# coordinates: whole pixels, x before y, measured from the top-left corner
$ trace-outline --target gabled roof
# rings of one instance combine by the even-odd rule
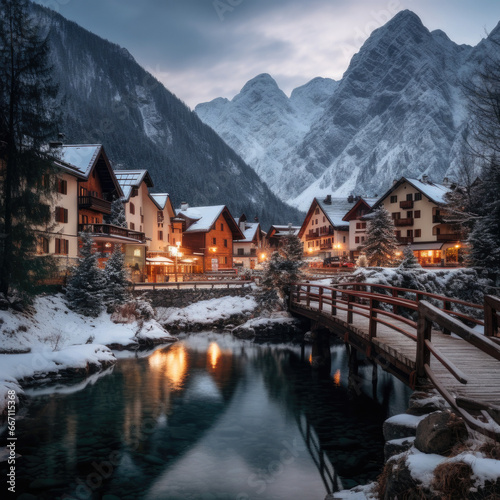
[[[73,167],[75,169],[87,179],[95,163],[97,158],[103,149],[102,145],[95,144],[93,145],[63,145],[54,149],[53,151],[54,155],[60,162],[56,160],[56,164],[59,164],[64,167],[65,165]]]
[[[402,178],[395,182],[387,192],[379,198],[372,208],[378,208],[384,199],[386,199],[393,191],[406,182],[424,195],[432,202],[442,205],[447,203],[445,196],[448,193],[452,191],[449,187],[429,181],[425,181],[416,179],[402,177]]]
[[[269,230],[267,234],[267,238],[276,237],[284,237],[290,234],[290,228],[293,235],[298,235],[301,228],[300,226],[280,225],[272,225]]]
[[[233,239],[239,240],[243,238],[243,234],[234,219],[225,205],[214,206],[192,207],[184,209],[177,209],[176,213],[178,217],[182,217],[192,222],[183,233],[187,234],[201,232],[209,232],[221,214],[223,214],[233,234]]]
[[[377,199],[375,198],[366,198],[360,197],[355,203],[351,210],[345,214],[342,220],[345,221],[355,220],[358,216],[358,211],[364,207],[369,210],[370,210],[372,206],[376,203]]]
[[[158,208],[159,210],[163,210],[169,200],[169,194],[167,193],[149,193],[149,196]]]
[[[239,241],[242,243],[246,243],[251,242],[255,239],[256,235],[259,230],[261,224],[257,222],[251,223],[246,222],[245,225],[245,231],[243,231],[244,239]]]
[[[354,198],[349,199],[345,198],[333,198],[329,197],[329,202],[315,198],[314,199],[298,234],[299,237],[302,237],[317,207],[319,207],[333,227],[338,230],[349,230],[349,225],[343,219],[346,214],[352,209],[355,203]]]
[[[153,182],[147,170],[115,170],[115,175],[124,194],[125,201],[128,201],[131,195],[133,188],[139,188],[140,184],[144,181],[147,187],[153,187]]]

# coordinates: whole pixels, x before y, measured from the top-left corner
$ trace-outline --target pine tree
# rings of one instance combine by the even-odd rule
[[[93,240],[89,233],[84,232],[79,234],[82,242],[78,266],[75,267],[69,279],[66,289],[66,299],[69,307],[73,310],[85,316],[97,317],[103,309],[104,290],[105,286],[103,272],[98,266],[98,255],[93,249]]]
[[[500,274],[500,163],[493,157],[482,174],[483,208],[480,215],[477,219],[471,232],[468,239],[468,243],[470,247],[469,257],[470,263],[474,266],[481,267]]]
[[[111,204],[111,212],[107,219],[107,223],[116,226],[126,228],[128,227],[126,219],[125,209],[122,200],[119,198],[114,200]]]
[[[57,96],[57,88],[52,81],[51,68],[48,63],[48,45],[28,13],[28,2],[24,0],[0,0],[0,169],[2,174],[0,179],[0,293],[8,294],[13,288],[26,292],[33,291],[33,284],[47,275],[52,269],[49,260],[34,256],[38,234],[36,230],[46,228],[52,216],[49,204],[52,187],[49,182],[43,182],[54,169],[53,161],[43,152],[43,146],[56,130],[57,121],[55,100]]]
[[[104,294],[104,301],[107,305],[114,306],[126,302],[130,297],[128,289],[129,280],[127,271],[124,264],[124,255],[121,248],[121,245],[115,245],[113,252],[106,263],[104,271],[104,281],[105,285]]]
[[[393,221],[390,214],[385,208],[381,207],[373,212],[373,217],[368,224],[367,229],[367,234],[363,250],[366,255],[368,262],[370,266],[386,266],[392,263],[398,244],[395,234],[395,229]]]
[[[301,269],[304,265],[302,244],[299,238],[291,232],[284,240],[283,245],[278,252],[276,251],[272,253],[270,258],[264,266],[264,275],[261,283],[263,288],[267,290],[275,290],[282,300],[288,295],[290,287],[292,283],[300,280],[302,276]]]
[[[410,245],[407,245],[403,251],[403,257],[401,262],[398,269],[411,269],[422,268],[418,261]]]
[[[368,261],[365,254],[360,254],[356,262],[356,267],[360,267],[365,268],[363,267],[368,267]]]

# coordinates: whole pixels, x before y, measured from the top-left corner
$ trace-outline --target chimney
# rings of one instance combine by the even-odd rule
[[[348,203],[353,203],[354,201],[354,196],[351,194],[350,194],[347,199]]]
[[[395,186],[393,185],[397,184],[398,180],[399,179],[393,179],[392,185]]]
[[[254,222],[257,222],[255,223],[259,222],[259,217],[257,216],[254,217]]]
[[[63,146],[63,143],[60,141],[50,141],[49,144],[49,148],[53,149],[58,148]]]
[[[330,205],[331,205],[331,195],[329,195],[331,194],[327,195],[325,199],[324,198],[324,203]]]
[[[429,181],[428,175],[424,174],[423,176],[422,174],[422,182],[424,183],[428,183]]]
[[[443,185],[447,187],[451,187],[452,184],[451,183],[448,177],[444,177],[443,180]]]
[[[239,224],[240,230],[243,232],[245,232],[246,229],[246,225],[245,221],[240,221]]]
[[[189,208],[189,204],[187,202],[183,201],[182,203],[181,201],[181,211],[184,211],[188,209]]]

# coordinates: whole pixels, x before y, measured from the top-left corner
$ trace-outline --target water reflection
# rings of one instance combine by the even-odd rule
[[[367,397],[372,388],[369,377],[358,384],[359,396],[353,400],[347,392],[347,359],[342,344],[326,351],[324,342],[320,347],[285,345],[256,345],[224,335],[206,333],[184,338],[181,342],[154,352],[147,358],[121,359],[112,373],[96,379],[79,392],[42,393],[31,400],[27,418],[18,422],[18,451],[23,457],[19,459],[18,490],[42,499],[69,496],[73,498],[100,498],[107,493],[125,499],[255,498],[260,499],[295,498],[324,498],[326,491],[341,484],[348,487],[374,478],[380,470],[383,458],[382,421],[407,403],[407,391],[391,378],[380,375],[376,402]],[[331,462],[333,473],[321,467]],[[0,472],[5,473],[4,464],[0,464]]]

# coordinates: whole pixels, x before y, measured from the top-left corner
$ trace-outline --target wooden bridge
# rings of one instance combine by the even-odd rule
[[[309,318],[315,326],[320,326],[339,336],[356,351],[364,353],[369,360],[398,377],[413,388],[431,382],[456,412],[460,414],[470,427],[500,442],[500,342],[498,315],[500,308],[500,298],[487,295],[483,306],[420,291],[367,283],[354,283],[326,286],[307,283],[292,284],[289,307],[291,312]]]

